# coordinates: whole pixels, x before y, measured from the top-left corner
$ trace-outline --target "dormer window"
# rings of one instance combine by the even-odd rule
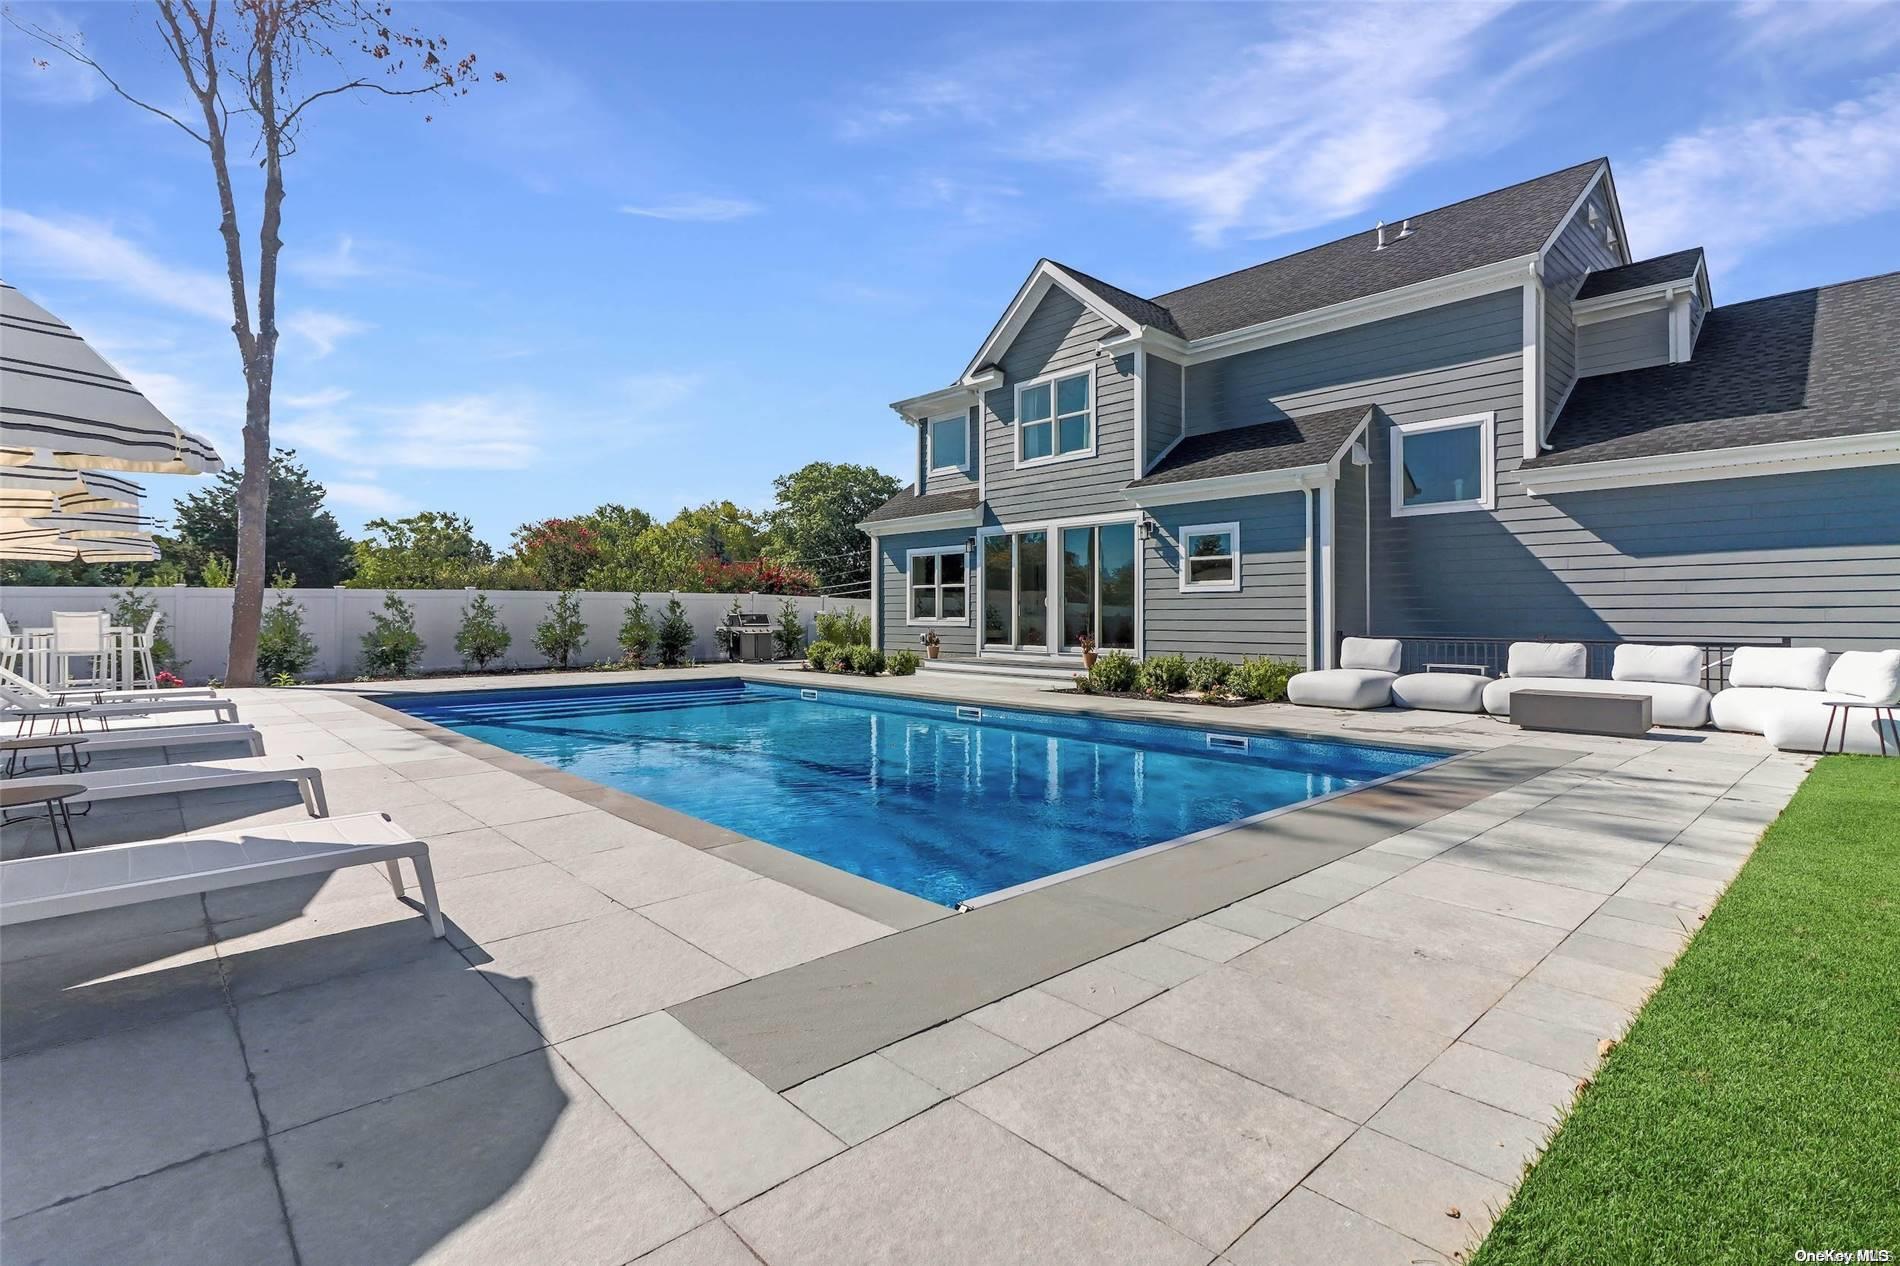
[[[933,419],[928,422],[928,466],[932,473],[947,471],[968,471],[970,467],[969,419],[966,414],[961,413]]]
[[[1051,376],[1018,385],[1016,390],[1017,442],[1017,466],[1088,456],[1094,452],[1094,434],[1092,424],[1092,370],[1078,373]]]

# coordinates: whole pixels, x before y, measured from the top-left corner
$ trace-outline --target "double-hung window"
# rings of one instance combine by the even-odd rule
[[[969,452],[969,422],[966,414],[959,414],[945,417],[932,419],[928,422],[928,449],[929,471],[934,472],[957,470],[966,472],[970,469]]]
[[[911,550],[908,555],[909,581],[909,623],[967,623],[967,558],[961,546],[929,550]]]
[[[1088,454],[1095,448],[1092,421],[1092,371],[1086,370],[1078,373],[1059,375],[1019,385],[1016,396],[1018,428],[1017,465]]]
[[[1240,536],[1238,523],[1187,526],[1181,529],[1181,552],[1180,589],[1184,592],[1217,591],[1236,591],[1240,589]]]
[[[1493,508],[1494,502],[1493,413],[1486,413],[1395,425],[1391,433],[1391,513],[1395,516],[1431,514]]]

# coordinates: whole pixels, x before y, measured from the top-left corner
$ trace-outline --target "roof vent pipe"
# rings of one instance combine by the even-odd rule
[[[1402,240],[1413,235],[1414,231],[1410,226],[1410,222],[1409,217],[1402,222],[1401,229],[1398,235],[1398,240]]]
[[[1375,251],[1381,251],[1386,248],[1385,237],[1385,228],[1384,221],[1380,220],[1376,226],[1376,240]]]

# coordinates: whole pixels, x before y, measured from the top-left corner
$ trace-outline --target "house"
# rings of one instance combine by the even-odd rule
[[[1327,666],[1341,635],[1401,636],[1420,661],[1461,638],[1662,639],[1711,643],[1783,638],[1847,650],[1900,643],[1900,273],[1718,307],[1701,249],[1633,259],[1608,160],[1599,159],[1147,299],[1044,258],[951,385],[892,406],[916,434],[914,483],[871,514],[875,640],[892,651],[936,633],[945,658],[1064,665],[1082,635],[1138,654],[1274,655]]]

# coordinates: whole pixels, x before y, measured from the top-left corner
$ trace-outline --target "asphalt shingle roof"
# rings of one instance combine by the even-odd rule
[[[1169,311],[1155,302],[1141,298],[1071,267],[1051,260],[1106,303],[1139,324],[1149,326],[1180,337],[1185,337]]]
[[[1703,256],[1703,248],[1695,247],[1673,253],[1590,273],[1576,297],[1581,300],[1634,290],[1666,282],[1683,280],[1693,276]]]
[[[1528,469],[1807,439],[1819,439],[1900,429],[1900,272],[1890,274],[1715,308],[1706,316],[1690,361],[1580,379],[1558,418],[1551,439],[1554,450],[1525,463]]]
[[[1360,405],[1191,436],[1182,440],[1147,475],[1127,486],[1143,488],[1227,476],[1261,473],[1321,464],[1330,460],[1369,413],[1373,406]]]
[[[967,489],[920,496],[916,494],[914,486],[907,486],[888,501],[866,516],[865,522],[878,522],[960,510],[974,509],[979,503],[978,490],[974,485]]]

